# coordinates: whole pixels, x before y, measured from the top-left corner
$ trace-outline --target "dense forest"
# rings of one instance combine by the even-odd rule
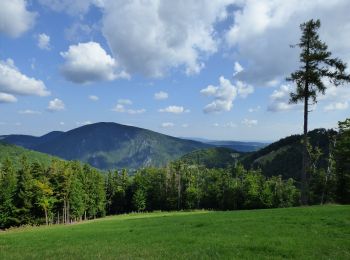
[[[290,178],[284,178],[282,173],[272,176],[265,176],[260,169],[246,169],[236,160],[222,168],[208,168],[201,165],[189,164],[184,161],[176,161],[163,168],[144,168],[139,170],[131,177],[126,169],[111,171],[106,173],[76,161],[67,162],[53,158],[49,165],[31,161],[23,155],[20,160],[14,161],[11,157],[1,158],[0,175],[0,228],[7,228],[13,226],[26,225],[70,223],[106,215],[137,211],[204,209],[226,210],[286,207],[300,205],[300,194],[298,182]],[[326,168],[319,168],[318,162],[323,150],[309,142],[309,150],[312,164],[308,171],[309,175],[309,204],[317,204],[331,202],[350,203],[350,118],[339,124],[339,130],[329,148],[326,164]]]

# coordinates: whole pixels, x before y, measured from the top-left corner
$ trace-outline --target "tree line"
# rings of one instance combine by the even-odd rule
[[[86,164],[56,160],[53,160],[49,166],[44,166],[37,162],[30,163],[24,156],[16,165],[9,159],[3,160],[0,167],[0,228],[7,228],[12,226],[27,225],[70,223],[103,216],[138,211],[207,209],[220,210],[228,210],[270,208],[295,206],[300,204],[300,184],[292,179],[284,179],[280,176],[265,177],[259,169],[246,170],[240,163],[223,168],[215,168],[209,169],[201,165],[190,165],[179,161],[171,163],[166,167],[160,168],[146,168],[138,170],[135,175],[129,176],[127,169],[111,171],[103,173]],[[316,167],[320,152],[318,148],[309,146],[310,166],[308,171],[310,175],[310,183],[308,193],[309,201],[313,204],[331,202],[350,203],[350,118],[343,122],[339,122],[339,132],[330,148],[329,164],[326,170]]]

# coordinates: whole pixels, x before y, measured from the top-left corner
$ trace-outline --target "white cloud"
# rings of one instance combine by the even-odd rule
[[[171,128],[175,126],[175,124],[171,122],[165,122],[161,124],[161,127],[164,128]]]
[[[256,126],[258,123],[258,121],[254,119],[250,119],[252,120],[245,118],[242,122],[242,124],[248,127]]]
[[[63,110],[65,109],[65,105],[62,100],[61,100],[57,98],[54,98],[56,99],[50,101],[47,109],[50,111],[58,111]]]
[[[161,91],[154,94],[154,99],[159,100],[163,100],[167,99],[169,95],[167,95],[169,94],[163,91]]]
[[[179,106],[171,105],[173,106],[169,106],[163,109],[160,109],[157,111],[161,112],[172,113],[176,114],[187,113],[191,111],[187,109],[186,110],[183,106]]]
[[[188,74],[199,73],[204,66],[205,57],[217,51],[219,41],[214,29],[215,24],[226,17],[226,7],[230,0],[222,0],[218,1],[206,0],[199,1],[195,0],[179,1],[167,0],[161,1],[157,0],[141,1],[105,0],[104,14],[102,19],[103,27],[103,33],[114,55],[129,72],[141,74],[152,77],[159,77],[163,76],[172,68],[181,68]]]
[[[259,111],[261,108],[261,106],[256,106],[258,107],[250,108],[249,107],[248,112],[252,113],[255,112]]]
[[[28,30],[34,25],[36,14],[32,12],[30,12],[26,9],[27,5],[26,0],[0,0],[0,33],[3,33],[12,37],[17,37],[19,36]]]
[[[26,110],[21,110],[17,112],[20,114],[25,114],[30,115],[41,114],[41,112],[40,111],[36,111],[28,109]]]
[[[88,98],[92,101],[98,101],[99,99],[99,97],[95,95],[89,95],[89,97]]]
[[[273,91],[271,95],[270,96],[270,103],[268,107],[268,111],[274,112],[287,111],[300,108],[300,104],[289,104],[290,94],[294,89],[290,84],[280,85],[279,89]]]
[[[254,88],[251,86],[241,81],[237,81],[235,86],[227,79],[222,76],[219,79],[219,86],[214,86],[210,85],[206,88],[201,90],[200,93],[207,96],[213,96],[215,101],[205,106],[204,111],[205,113],[209,113],[226,111],[230,111],[233,106],[233,102],[236,98],[238,93],[241,98],[245,98],[250,94],[254,92]]]
[[[5,93],[1,93],[0,91],[0,103],[12,103],[17,102],[17,98],[13,95]]]
[[[50,93],[46,88],[45,84],[41,80],[37,80],[29,77],[21,73],[18,68],[14,64],[13,59],[8,59],[5,61],[0,61],[0,91],[8,94],[21,95],[29,95],[46,96],[50,94]]]
[[[183,128],[188,128],[189,126],[189,124],[185,123],[180,126]]]
[[[280,1],[261,0],[257,1],[251,0],[247,0],[238,2],[237,8],[232,9],[233,23],[225,35],[226,43],[232,47],[234,59],[239,60],[244,60],[246,65],[244,70],[237,77],[242,80],[254,85],[264,86],[265,85],[277,85],[276,79],[284,79],[298,68],[299,48],[290,48],[290,45],[298,43],[301,33],[299,25],[307,20],[317,18],[321,19],[320,39],[326,42],[331,52],[344,60],[349,64],[350,62],[349,42],[350,28],[350,23],[348,11],[350,8],[350,1],[344,0],[328,1],[318,0],[314,1],[304,0]]]
[[[46,35],[48,34],[43,33],[38,35],[38,42],[37,44],[39,48],[45,50],[49,50],[51,48],[50,45],[50,36]]]
[[[241,81],[237,81],[236,83],[238,95],[243,98],[247,98],[246,97],[254,92],[254,87],[245,83]]]
[[[119,78],[129,78],[129,75],[125,71],[121,71],[117,72],[118,66],[116,60],[106,53],[106,51],[101,47],[99,43],[95,42],[89,42],[85,43],[80,43],[77,45],[71,45],[67,52],[61,52],[60,54],[65,60],[65,62],[61,68],[61,71],[64,77],[68,80],[75,83],[89,83],[99,81],[110,81]]]
[[[235,62],[234,65],[234,71],[233,76],[235,76],[244,70],[244,69],[239,62]]]
[[[127,105],[131,105],[132,103],[132,101],[128,99],[119,99],[118,102],[118,104]]]
[[[122,100],[118,100],[118,102],[114,108],[112,108],[112,111],[120,113],[126,113],[132,115],[145,113],[146,111],[146,109],[129,109],[125,107],[125,105],[129,105],[133,103],[129,100],[125,99],[120,99]]]
[[[327,111],[342,110],[346,110],[349,106],[348,102],[334,102],[336,103],[332,103],[324,107],[324,110]]]
[[[63,121],[59,122],[59,125],[63,126],[64,124],[65,126],[65,122],[61,122]]]

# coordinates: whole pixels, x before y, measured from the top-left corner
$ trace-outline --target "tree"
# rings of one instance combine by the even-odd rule
[[[300,25],[302,33],[299,44],[294,45],[301,49],[300,58],[301,66],[297,71],[293,72],[287,80],[292,81],[296,83],[296,91],[290,94],[290,102],[293,103],[304,102],[304,127],[303,150],[303,159],[301,175],[301,198],[302,204],[308,204],[308,199],[307,195],[308,191],[308,179],[307,172],[309,164],[309,160],[307,152],[307,143],[308,123],[309,105],[310,98],[315,104],[317,100],[318,93],[325,94],[326,87],[324,79],[328,79],[333,85],[337,86],[345,82],[350,82],[350,75],[345,74],[346,64],[337,58],[331,58],[331,52],[329,52],[326,44],[319,39],[318,30],[321,25],[320,20],[313,21],[312,19]]]
[[[134,193],[132,201],[134,206],[135,210],[137,210],[137,212],[141,212],[145,210],[146,206],[146,198],[144,193],[142,189],[139,189]]]
[[[339,133],[336,141],[335,154],[336,169],[337,181],[337,191],[336,191],[339,202],[346,204],[350,203],[350,117],[344,121],[338,123],[339,127]]]

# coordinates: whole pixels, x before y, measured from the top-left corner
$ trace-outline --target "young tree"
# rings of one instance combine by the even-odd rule
[[[309,164],[309,160],[307,150],[308,115],[309,111],[310,99],[315,103],[317,103],[317,93],[325,94],[326,86],[323,79],[327,79],[336,86],[337,86],[345,82],[350,82],[350,75],[345,74],[346,64],[337,58],[331,58],[331,52],[329,52],[326,44],[319,39],[318,30],[321,24],[319,20],[312,20],[312,19],[300,25],[302,33],[299,44],[294,45],[301,49],[300,58],[301,66],[297,71],[293,72],[287,80],[292,81],[296,83],[296,91],[290,94],[290,102],[293,103],[304,102],[304,123],[303,154],[303,159],[301,177],[301,196],[302,204],[307,204],[308,200],[307,196],[308,190],[308,179],[307,172]]]

